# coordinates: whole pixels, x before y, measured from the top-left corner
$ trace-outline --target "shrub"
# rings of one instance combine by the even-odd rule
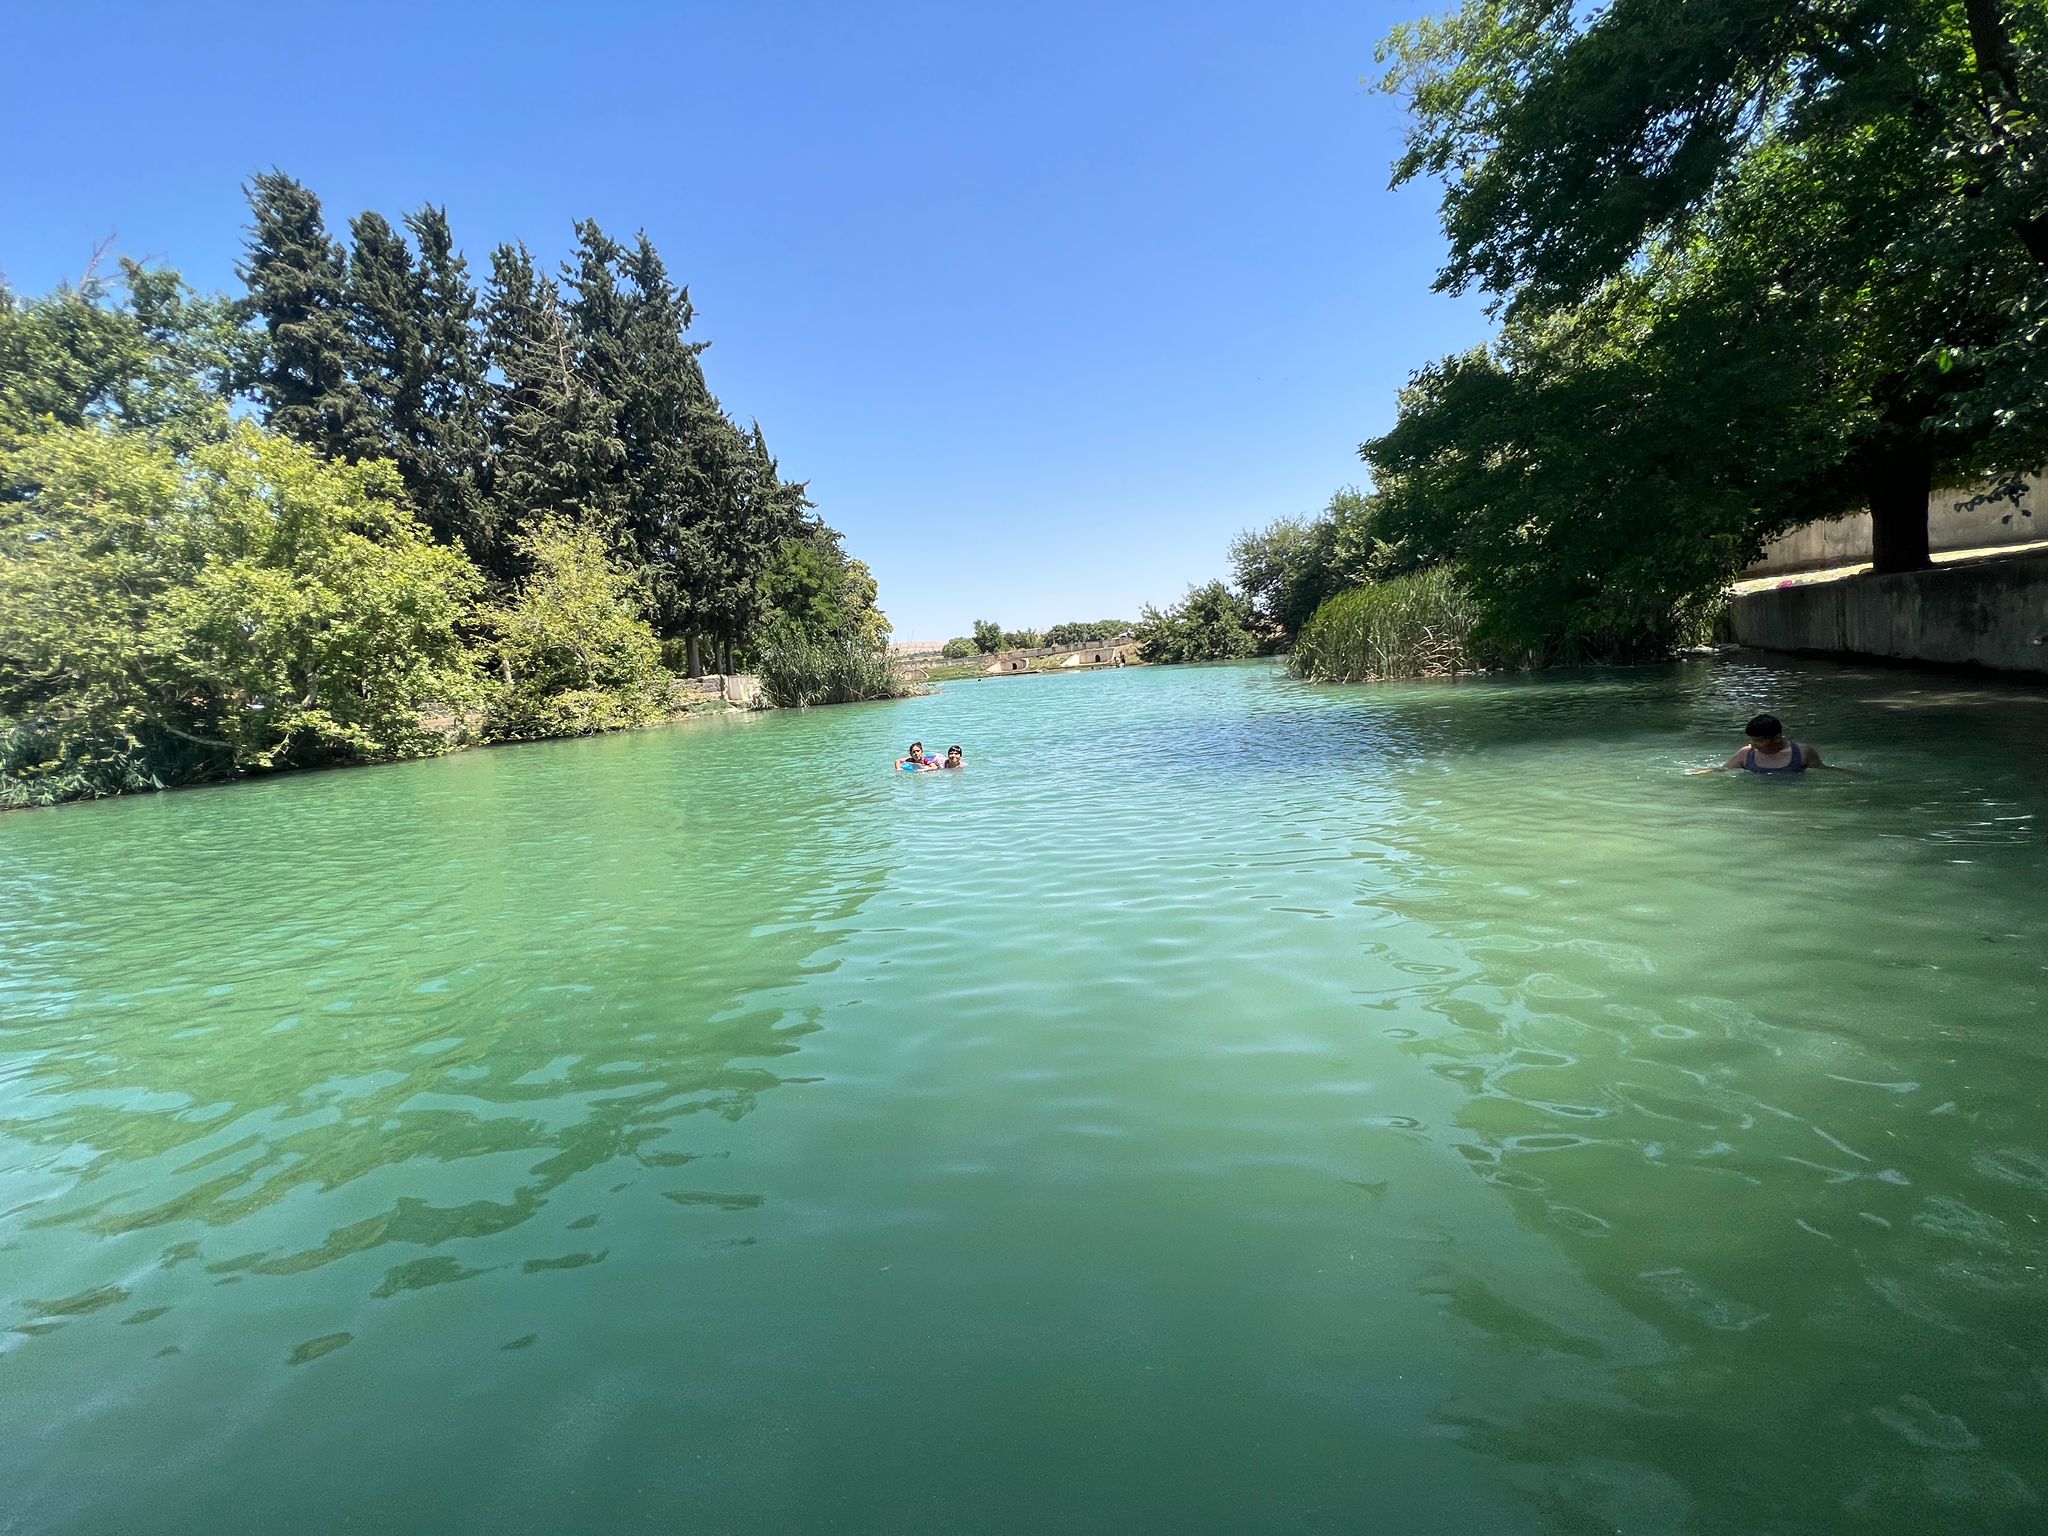
[[[1294,675],[1314,681],[1352,681],[1406,679],[1450,675],[1500,663],[1499,655],[1475,635],[1481,612],[1447,566],[1354,588],[1324,601],[1302,629],[1289,662]]]
[[[946,642],[942,648],[941,654],[946,658],[958,660],[974,656],[978,653],[978,648],[974,640],[968,637],[957,637]]]
[[[661,645],[643,618],[631,579],[611,561],[600,535],[589,526],[549,517],[519,539],[517,548],[532,569],[508,605],[488,609],[483,616],[500,680],[484,718],[486,734],[496,740],[586,734],[644,724],[666,713],[670,674],[661,664]]]

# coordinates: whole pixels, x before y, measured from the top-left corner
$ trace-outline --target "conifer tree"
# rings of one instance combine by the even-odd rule
[[[503,580],[520,572],[518,541],[524,532],[550,513],[608,526],[607,510],[621,453],[613,403],[596,396],[579,373],[575,332],[556,283],[538,272],[525,246],[505,245],[493,252],[493,275],[485,299],[485,342],[488,362],[499,378],[483,420],[490,449],[475,555],[481,564]]]
[[[415,495],[424,519],[442,537],[472,542],[481,535],[481,483],[486,449],[483,415],[487,367],[478,321],[478,297],[463,256],[455,250],[445,210],[428,204],[405,219],[418,248],[414,325],[423,373],[420,390],[419,454],[430,471]]]
[[[417,450],[424,413],[425,364],[418,329],[418,281],[408,243],[381,214],[365,211],[350,222],[353,246],[347,265],[345,289],[346,320],[353,347],[354,383],[364,411],[358,441],[364,455],[388,459],[397,466],[416,505],[430,473]]]
[[[265,424],[336,459],[357,459],[364,445],[364,411],[354,383],[355,349],[346,314],[346,261],[342,248],[327,235],[319,198],[291,177],[274,170],[256,176],[247,191],[254,220],[240,273],[249,288],[248,310],[263,332],[250,386],[263,408]]]

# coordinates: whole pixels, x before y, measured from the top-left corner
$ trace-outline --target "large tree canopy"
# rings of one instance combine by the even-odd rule
[[[1388,42],[1389,83],[1413,108],[1411,136],[1395,178],[1440,177],[1450,253],[1439,286],[1484,289],[1505,306],[1503,338],[1485,357],[1449,361],[1417,377],[1395,431],[1366,447],[1404,529],[1481,566],[1542,577],[1585,635],[1609,629],[1619,605],[1645,615],[1719,584],[1769,531],[1866,504],[1873,512],[1880,569],[1924,566],[1930,488],[2026,472],[2048,455],[2048,402],[2039,352],[2048,279],[2041,116],[2044,5],[1993,0],[1621,0],[1598,10],[1554,0],[1471,0],[1450,18],[1400,28]]]

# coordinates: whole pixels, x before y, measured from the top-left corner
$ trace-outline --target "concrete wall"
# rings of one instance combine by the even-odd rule
[[[1937,490],[1929,498],[1929,543],[1935,552],[1969,550],[2037,541],[2048,541],[2048,511],[2038,507],[2040,482],[2030,482],[2018,508],[2008,501],[1961,509],[1956,503],[1968,500],[1972,492],[1957,489]],[[1871,558],[1871,521],[1867,512],[1798,528],[1767,545],[1761,558],[1741,574],[1746,578],[1868,562]]]
[[[1761,648],[1948,664],[1966,664],[2048,676],[2048,551],[1945,564],[1923,572],[1884,576],[1864,574],[1839,580],[1759,591],[1736,597],[1730,609],[1730,626],[1737,642]]]

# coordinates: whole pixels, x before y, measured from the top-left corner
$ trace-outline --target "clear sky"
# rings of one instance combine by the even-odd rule
[[[475,272],[507,238],[559,260],[579,216],[624,235],[644,226],[695,299],[711,384],[735,415],[759,418],[783,465],[876,573],[899,639],[945,639],[985,616],[1012,628],[1134,614],[1224,570],[1236,531],[1320,506],[1338,486],[1363,480],[1356,444],[1391,422],[1395,393],[1412,368],[1487,333],[1479,304],[1429,291],[1442,252],[1432,187],[1386,190],[1402,124],[1396,103],[1372,91],[1374,45],[1394,22],[1441,9],[1441,1],[1127,4],[593,3],[271,3],[242,5],[45,3],[9,13],[10,89],[0,100],[0,272],[25,293],[74,277],[110,231],[125,254],[168,261],[201,287],[231,287],[246,215],[240,184],[274,164],[316,190],[336,231],[357,211],[444,203]]]

